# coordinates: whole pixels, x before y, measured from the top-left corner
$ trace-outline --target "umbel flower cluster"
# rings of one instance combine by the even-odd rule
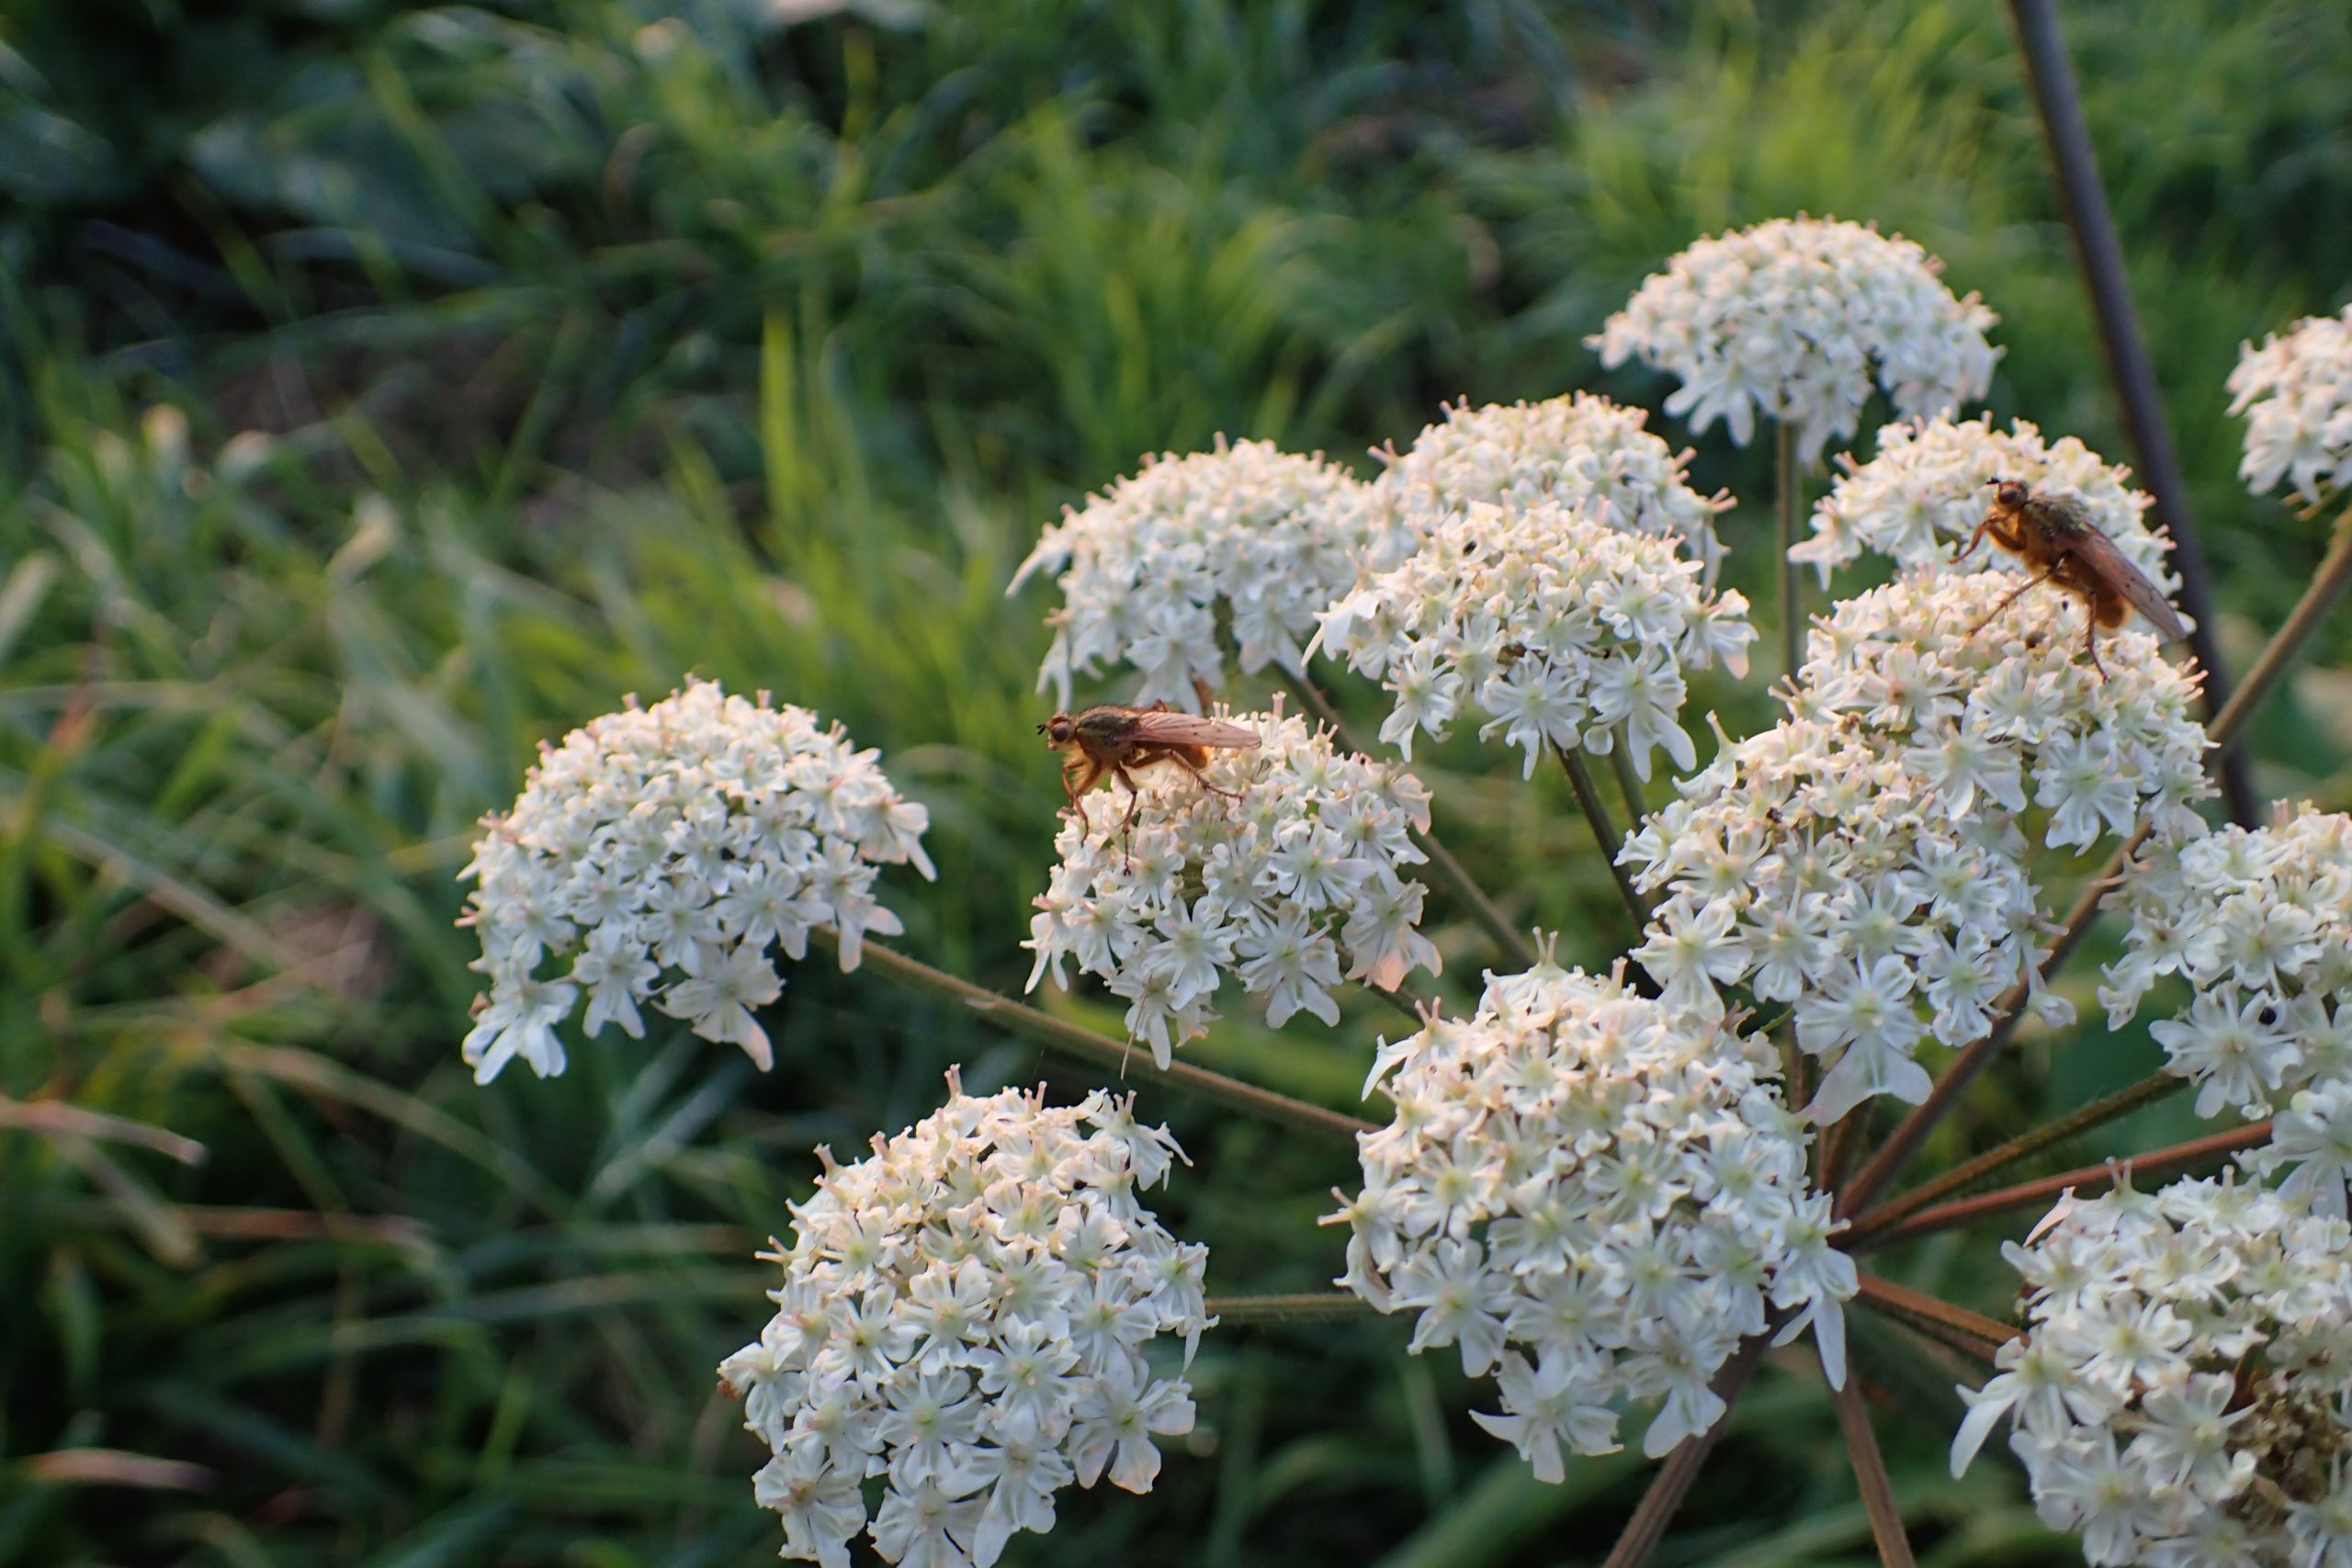
[[[1651,751],[1661,748],[1681,768],[1695,763],[1695,749],[1679,719],[1686,697],[1685,669],[1703,669],[1717,660],[1743,673],[1753,632],[1741,594],[1706,590],[1700,562],[1680,556],[1671,537],[1622,532],[1582,507],[1542,498],[1507,506],[1476,501],[1430,521],[1423,544],[1410,558],[1340,597],[1322,615],[1318,645],[1392,694],[1395,705],[1379,735],[1408,757],[1417,730],[1442,739],[1467,706],[1487,716],[1479,734],[1523,750],[1529,777],[1550,748],[1579,748],[1600,755],[1623,743],[1640,776],[1649,777]]]
[[[2045,444],[2037,426],[2021,419],[2001,432],[1987,415],[1962,422],[1946,418],[1893,423],[1878,431],[1875,456],[1862,464],[1843,454],[1838,460],[1846,470],[1811,515],[1812,537],[1791,549],[1792,558],[1815,566],[1826,587],[1833,568],[1875,551],[1906,570],[1945,567],[1984,520],[1994,481],[2018,480],[2034,491],[2073,501],[2140,570],[2169,593],[2180,586],[2165,563],[2172,541],[2149,528],[2143,517],[2153,499],[2129,486],[2129,469],[2109,465],[2073,435]],[[2022,562],[1998,548],[1980,547],[1969,558],[1973,570],[2023,570]]]
[[[1442,959],[1419,930],[1426,889],[1405,874],[1426,858],[1411,835],[1429,827],[1429,793],[1410,773],[1338,749],[1329,732],[1279,714],[1232,716],[1262,735],[1258,749],[1213,751],[1204,783],[1170,765],[1135,774],[1140,795],[1131,801],[1116,794],[1066,819],[1056,842],[1060,858],[1031,923],[1032,990],[1048,975],[1066,987],[1066,959],[1128,1001],[1126,1028],[1165,1067],[1173,1047],[1206,1030],[1220,981],[1228,974],[1262,1002],[1273,1026],[1303,1010],[1331,1025],[1340,1016],[1329,990],[1346,977],[1393,991],[1414,967],[1438,974]]]
[[[1843,1379],[1843,1301],[1858,1289],[1852,1260],[1831,1247],[1830,1201],[1805,1184],[1806,1132],[1776,1095],[1776,1061],[1766,1042],[1632,993],[1618,978],[1599,978],[1547,963],[1519,976],[1491,976],[1476,1015],[1461,1021],[1432,1019],[1420,1032],[1381,1048],[1366,1089],[1384,1088],[1397,1110],[1387,1129],[1358,1135],[1364,1187],[1333,1217],[1351,1227],[1342,1283],[1384,1313],[1418,1313],[1410,1350],[1456,1346],[1466,1375],[1495,1374],[1502,1414],[1474,1416],[1481,1427],[1519,1449],[1541,1481],[1562,1479],[1563,1454],[1613,1451],[1621,1401],[1659,1404],[1643,1445],[1653,1457],[1713,1424],[1724,1406],[1708,1384],[1743,1337],[1766,1331],[1769,1308],[1781,1309],[1790,1336],[1811,1325],[1832,1379]]]
[[[2345,1213],[2345,1179],[2352,1166],[2352,818],[2305,808],[2263,829],[2226,827],[2147,856],[2118,897],[2131,921],[2127,953],[2108,967],[2100,997],[2117,1028],[2129,1020],[2161,976],[2178,974],[2194,988],[2189,1005],[2150,1030],[2167,1053],[2169,1070],[2199,1085],[2197,1113],[2211,1117],[2227,1105],[2256,1118],[2282,1106],[2270,1146],[2256,1156],[2268,1168],[2300,1166],[2285,1190],[2294,1195],[2307,1190],[2331,1213]]]
[[[1679,454],[1646,428],[1647,412],[1580,392],[1539,401],[1473,408],[1467,401],[1445,408],[1443,421],[1423,428],[1406,453],[1378,452],[1386,468],[1372,487],[1372,499],[1416,539],[1425,538],[1437,524],[1477,501],[1514,509],[1547,498],[1578,509],[1621,532],[1672,536],[1702,569],[1702,581],[1711,584],[1724,552],[1713,519],[1733,503],[1727,493],[1703,498],[1686,482],[1687,451]]]
[[[773,1256],[784,1269],[774,1320],[718,1370],[743,1402],[745,1423],[775,1453],[755,1479],[758,1500],[783,1515],[786,1556],[845,1568],[848,1541],[869,1525],[865,1482],[883,1478],[869,1534],[885,1561],[938,1568],[989,1568],[1013,1532],[1053,1528],[1056,1495],[1071,1482],[1148,1492],[1161,1462],[1153,1438],[1189,1433],[1195,1416],[1187,1382],[1156,1369],[1148,1350],[1163,1339],[1181,1341],[1185,1364],[1209,1320],[1201,1292],[1206,1248],[1175,1241],[1136,1195],[1166,1177],[1179,1150],[1165,1130],[1138,1124],[1127,1100],[1096,1090],[1077,1107],[1055,1108],[1014,1089],[982,1098],[960,1093],[951,1074],[949,1103],[852,1166],[828,1165],[810,1201],[793,1206],[794,1242]]]
[[[1916,243],[1856,223],[1801,218],[1776,220],[1693,243],[1649,278],[1589,343],[1611,368],[1636,356],[1681,382],[1664,406],[1702,433],[1720,418],[1737,445],[1750,442],[1758,412],[1792,425],[1802,459],[1815,462],[1831,438],[1851,439],[1875,378],[1899,416],[1940,414],[1984,395],[1997,354],[1984,336],[1998,319],[1973,294],[1957,299],[1938,276],[1940,265]]]
[[[2128,834],[2145,822],[2167,839],[2198,830],[2188,804],[2211,792],[2201,769],[2205,736],[2189,712],[2194,682],[2159,657],[2152,635],[2133,628],[2113,633],[2109,681],[2079,660],[2079,609],[2070,604],[2046,630],[2019,617],[1975,630],[2014,584],[2003,575],[1958,573],[1907,577],[1845,602],[1815,629],[1781,725],[1726,748],[1629,839],[1623,855],[1642,887],[1667,894],[1636,958],[1683,1008],[1719,1012],[1718,986],[1744,984],[1758,999],[1792,1005],[1799,1046],[1828,1066],[1809,1112],[1828,1122],[1877,1093],[1917,1103],[1931,1085],[1915,1053],[1923,1038],[1962,1046],[1988,1032],[1996,997],[2022,978],[2047,1016],[2065,1017],[2064,1002],[2041,991],[2035,960],[2046,908],[2026,869],[2028,806],[2048,808],[2041,837],[2052,848],[2088,849],[2103,833]]]
[[[2303,318],[2283,333],[2267,336],[2259,350],[2248,344],[2226,385],[2233,397],[2229,412],[2245,416],[2248,426],[2240,474],[2250,490],[2261,494],[2286,481],[2305,502],[2318,502],[2327,491],[2352,489],[2352,306],[2337,315]]]
[[[1067,706],[1073,675],[1092,675],[1106,665],[1130,664],[1146,677],[1135,701],[1196,707],[1195,679],[1220,689],[1227,679],[1219,623],[1230,631],[1242,673],[1255,672],[1271,662],[1294,674],[1304,672],[1300,642],[1314,627],[1316,615],[1366,568],[1387,564],[1411,547],[1411,536],[1369,503],[1365,485],[1318,457],[1289,456],[1265,442],[1243,441],[1205,453],[1156,459],[1046,529],[1007,590],[1015,592],[1035,571],[1055,572],[1063,600],[1054,639],[1041,668],[1038,690],[1054,687]]]
[[[783,985],[768,956],[774,947],[799,960],[811,930],[836,933],[842,969],[856,968],[865,932],[899,933],[901,924],[871,893],[879,865],[911,862],[928,880],[934,873],[922,845],[928,813],[898,795],[876,760],[806,709],[729,696],[715,682],[696,682],[650,707],[605,715],[545,749],[510,811],[487,818],[464,876],[477,882],[464,919],[479,932],[489,988],[462,1051],[485,1083],[518,1055],[543,1077],[562,1071],[566,1055],[555,1030],[584,996],[587,1033],[615,1023],[632,1038],[643,1035],[640,1004],[649,1000],[708,1040],[738,1043],[763,1071],[771,1063],[770,1042],[752,1010],[775,1000]]]
[[[2352,1229],[2258,1188],[2193,1179],[2146,1195],[2125,1188],[2087,1201],[2062,1201],[2033,1245],[2004,1247],[2026,1289],[2027,1331],[1996,1352],[1997,1373],[1978,1391],[1961,1390],[1970,1407],[1951,1453],[1957,1475],[2004,1415],[2044,1522],[2078,1532],[2091,1564],[2152,1563],[2167,1568],[2334,1568],[2352,1558],[2352,1479],[2346,1472],[2352,1397]]]

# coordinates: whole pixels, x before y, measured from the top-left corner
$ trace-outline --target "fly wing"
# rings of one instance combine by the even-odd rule
[[[2090,571],[2130,602],[2165,641],[2186,640],[2187,629],[2155,584],[2125,557],[2110,538],[2086,521],[2080,524],[2081,533],[2068,541],[2071,551]]]
[[[1240,724],[1179,712],[1152,710],[1136,712],[1133,737],[1140,742],[1243,750],[1259,748],[1262,741],[1258,730]]]

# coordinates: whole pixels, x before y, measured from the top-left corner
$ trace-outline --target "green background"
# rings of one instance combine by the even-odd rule
[[[1358,463],[1462,394],[1482,401],[1595,387],[1656,407],[1658,378],[1601,372],[1581,340],[1664,258],[1703,231],[1804,209],[1903,230],[2002,314],[1993,407],[2128,459],[2002,16],[1983,5],[1210,4],[1210,0],[867,0],[796,21],[752,0],[400,7],[368,0],[11,0],[0,16],[0,1563],[684,1566],[767,1561],[780,1537],[747,1483],[761,1457],[710,1371],[767,1315],[752,1250],[808,1188],[818,1142],[847,1151],[932,1107],[951,1061],[972,1086],[1094,1080],[873,977],[799,965],[773,1016],[775,1074],[672,1027],[576,1046],[569,1076],[473,1088],[455,1049],[475,987],[455,878],[475,818],[510,800],[537,742],[696,671],[840,717],[933,812],[939,886],[885,876],[912,953],[1008,989],[1060,801],[1032,688],[1050,591],[1001,592],[1043,523],[1149,452],[1246,434]],[[2309,578],[2324,526],[2239,491],[2223,381],[2243,340],[2344,302],[2352,230],[2352,29],[2335,4],[2074,4],[2065,10],[2090,118],[2240,666]],[[1644,1474],[1621,1455],[1544,1488],[1464,1414],[1487,1396],[1389,1321],[1214,1333],[1195,1369],[1203,1418],[1148,1497],[1071,1493],[1052,1536],[1016,1538],[1008,1562],[1502,1564],[1598,1560]],[[1834,1424],[1801,1349],[1762,1374],[1666,1556],[1755,1565],[1872,1558]],[[1339,1239],[1315,1224],[1351,1156],[1145,1088],[1194,1156],[1161,1205],[1227,1293],[1322,1288]],[[1571,956],[1605,964],[1629,933],[1564,788],[1458,742],[1430,759],[1442,830],[1521,923],[1566,929]],[[1997,1452],[1955,1484],[1942,1470],[1957,1369],[1857,1315],[1857,1342],[1924,1563],[2070,1562]],[[2030,1042],[1941,1136],[1945,1158],[2150,1070],[2144,1032],[2108,1036]],[[2263,790],[2344,805],[2352,706],[2340,628],[2255,729]],[[1193,1058],[1334,1106],[1351,1105],[1384,1012],[1359,1006],[1338,1031],[1223,1025]],[[1698,480],[1735,489],[1733,577],[1766,601],[1767,454],[1700,440]],[[2004,1314],[1992,1233],[1919,1245],[1876,1266]],[[2051,1169],[2188,1131],[2177,1102],[2044,1162]],[[132,1118],[202,1144],[202,1162],[59,1122],[77,1111]],[[1457,1001],[1491,955],[1433,897]],[[1758,685],[1695,693],[1737,728],[1767,717]],[[1116,1027],[1098,993],[1054,1004]]]

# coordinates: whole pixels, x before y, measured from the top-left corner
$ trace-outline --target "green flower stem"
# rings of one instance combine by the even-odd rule
[[[1891,1479],[1883,1462],[1865,1404],[1860,1379],[1849,1371],[1840,1385],[1832,1389],[1832,1400],[1883,1568],[1917,1568]]]
[[[2028,989],[2020,983],[1998,999],[1999,1014],[1991,1032],[1956,1057],[1928,1098],[1903,1121],[1837,1200],[1840,1215],[1860,1213],[1902,1170],[1975,1076],[2013,1033],[2022,1013]],[[2207,731],[2216,748],[2225,743],[2243,726],[2286,670],[2352,580],[2352,508],[2346,508],[2335,524],[2333,545],[2307,590]],[[2081,894],[2041,968],[2044,979],[2052,976],[2086,935],[2108,891],[2113,887],[2150,830],[2144,827],[2132,836]]]
[[[1998,1213],[2044,1206],[2071,1190],[2087,1196],[2104,1190],[2122,1177],[2167,1178],[2268,1141],[2272,1123],[2265,1121],[2123,1159],[2117,1159],[1928,1207],[1870,1235],[1859,1247],[1844,1236],[1839,1241],[1855,1250],[1869,1250],[1975,1222]]]
[[[1777,533],[1781,626],[1785,671],[1792,680],[1803,662],[1806,628],[1799,563],[1792,559],[1789,552],[1795,547],[1801,487],[1793,426],[1784,420],[1776,422]]]
[[[1648,924],[1652,911],[1648,901],[1635,886],[1629,870],[1617,863],[1623,838],[1609,818],[1606,805],[1580,750],[1555,744],[1553,748],[1562,764],[1625,905],[1632,915],[1637,933]]]
[[[2161,1071],[1955,1166],[1933,1179],[1858,1216],[1840,1240],[1849,1247],[1917,1212],[1972,1186],[1994,1173],[2079,1134],[2113,1122],[2186,1087],[2187,1080],[2168,1072]]]
[[[1220,1326],[1269,1323],[1301,1323],[1341,1321],[1372,1315],[1374,1309],[1360,1297],[1349,1292],[1319,1292],[1207,1298],[1205,1304],[1208,1314],[1219,1320]]]
[[[1199,1097],[1283,1125],[1349,1137],[1376,1130],[1371,1122],[1179,1061],[1159,1069],[1149,1054],[1128,1042],[1068,1021],[933,967],[870,940],[863,944],[864,964],[910,987],[962,1004],[1005,1032],[1124,1077],[1133,1070]],[[811,931],[813,941],[838,951],[837,936],[828,930]]]
[[[1972,1357],[1990,1363],[1997,1348],[2018,1336],[2018,1329],[1865,1271],[1859,1275],[1859,1301]]]
[[[1610,758],[1628,815],[1628,831],[1635,830],[1648,815],[1645,784],[1635,773],[1628,742],[1622,727],[1614,737]]]
[[[1428,858],[1428,864],[1508,957],[1522,968],[1533,967],[1537,956],[1526,937],[1514,929],[1498,907],[1449,851],[1432,834],[1415,828],[1410,834],[1413,842]],[[1283,672],[1285,684],[1349,750],[1369,756],[1351,733],[1329,697],[1306,676]]]

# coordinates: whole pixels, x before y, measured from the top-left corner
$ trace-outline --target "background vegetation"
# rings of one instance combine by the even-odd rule
[[[1243,434],[1352,457],[1433,418],[1441,399],[1537,397],[1588,384],[1655,405],[1653,378],[1601,376],[1581,340],[1648,270],[1701,231],[1800,209],[1872,220],[1917,237],[2004,315],[1995,406],[2126,456],[1998,7],[1897,1],[1675,6],[1393,0],[561,0],[413,6],[375,0],[14,0],[0,22],[0,1563],[609,1567],[766,1562],[778,1535],[747,1484],[760,1457],[708,1371],[767,1315],[752,1249],[807,1187],[815,1143],[848,1149],[928,1110],[951,1060],[972,1084],[1087,1081],[933,1005],[804,964],[775,1012],[775,1074],[680,1034],[579,1047],[570,1076],[473,1089],[455,1053],[474,985],[455,880],[475,818],[509,800],[537,741],[695,670],[836,715],[933,811],[941,886],[890,882],[912,952],[1009,989],[1059,800],[1030,690],[1046,596],[1001,597],[1011,568],[1055,510],[1156,451]],[[2313,529],[2240,493],[2222,384],[2241,339],[2343,301],[2352,232],[2352,32],[2330,3],[2083,3],[2067,18],[2141,304],[2240,650],[2290,602],[2320,548]],[[1053,1536],[1018,1538],[1011,1562],[1531,1563],[1596,1559],[1640,1487],[1634,1461],[1587,1461],[1549,1489],[1465,1420],[1469,1386],[1382,1323],[1216,1334],[1199,1361],[1203,1427],[1149,1498],[1073,1495]],[[1826,1404],[1801,1359],[1751,1396],[1670,1556],[1755,1565],[1868,1558],[1868,1536]],[[1337,1262],[1314,1218],[1351,1158],[1146,1090],[1195,1156],[1165,1212],[1213,1247],[1216,1290],[1316,1289]],[[1458,747],[1434,760],[1442,824],[1512,909],[1600,963],[1627,935],[1566,795]],[[2072,1562],[1998,1463],[1943,1478],[1951,1370],[1882,1330],[1860,1346],[1877,1390],[1919,1417],[1887,1423],[1927,1562]],[[2267,790],[2345,803],[2352,683],[2323,656],[2256,729]],[[2005,1092],[1946,1130],[1951,1149],[2147,1071],[2150,1045],[2098,1032],[2034,1043]],[[1379,1014],[1281,1038],[1228,1024],[1198,1059],[1336,1105],[1352,1101]],[[1898,1275],[2005,1311],[1984,1235],[1887,1259]],[[1764,499],[1763,454],[1702,442],[1701,479]],[[1467,922],[1442,931],[1458,997],[1488,956]],[[2177,1126],[2173,1106],[2053,1168]],[[1725,530],[1760,579],[1761,506]],[[1752,722],[1757,694],[1720,689],[1700,700]]]

